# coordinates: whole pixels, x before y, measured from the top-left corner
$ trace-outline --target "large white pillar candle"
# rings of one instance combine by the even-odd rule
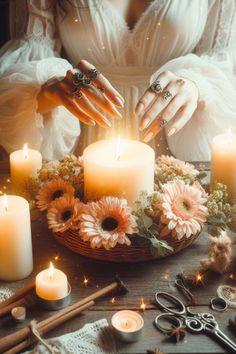
[[[11,178],[12,184],[15,190],[21,190],[25,182],[31,177],[33,178],[37,176],[37,171],[41,169],[42,165],[42,156],[40,152],[36,150],[30,149],[29,150],[26,144],[23,149],[15,151],[10,154],[10,164]]]
[[[67,276],[60,270],[54,268],[52,263],[50,263],[50,267],[47,269],[40,272],[36,277],[36,294],[41,298],[47,300],[58,300],[63,298],[67,296],[68,294],[68,285]]]
[[[113,140],[102,140],[88,146],[84,152],[84,176],[85,196],[86,200],[96,200],[106,195],[115,196],[126,199],[131,205],[139,198],[141,190],[149,193],[153,192],[154,186],[154,167],[155,157],[154,150],[147,145],[139,141],[124,139],[125,140],[115,139]]]
[[[0,279],[3,280],[13,281],[23,279],[27,277],[32,272],[33,268],[32,246],[29,204],[24,198],[17,196],[5,196],[0,196]]]
[[[211,172],[211,187],[214,187],[215,182],[220,182],[226,185],[228,190],[229,198],[230,201],[236,200],[236,134],[232,134],[230,129],[227,134],[222,134],[217,136],[213,139],[212,146]]]

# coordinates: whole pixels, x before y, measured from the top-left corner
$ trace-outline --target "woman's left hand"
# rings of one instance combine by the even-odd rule
[[[148,142],[156,136],[167,123],[168,125],[167,135],[170,136],[178,132],[191,118],[196,109],[199,96],[199,92],[197,87],[193,81],[179,77],[168,71],[166,71],[161,73],[150,87],[146,91],[140,99],[136,107],[136,112],[140,117],[140,130],[143,131],[144,137],[144,141]]]

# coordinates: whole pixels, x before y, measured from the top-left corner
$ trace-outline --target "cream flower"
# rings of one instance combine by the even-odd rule
[[[103,246],[106,249],[115,247],[117,243],[130,245],[131,241],[127,236],[127,234],[133,234],[137,232],[136,217],[131,214],[131,209],[127,204],[126,200],[108,196],[103,198],[96,202],[92,202],[86,205],[83,212],[80,217],[80,234],[84,241],[89,241],[92,248],[98,248]]]
[[[195,169],[193,165],[175,158],[173,156],[163,155],[157,159],[157,161],[158,165],[163,166],[172,166],[178,169],[184,174],[186,174],[192,177],[196,177],[199,173],[200,172],[196,169]]]
[[[75,198],[71,195],[66,195],[59,198],[52,202],[48,210],[47,216],[49,228],[56,232],[62,232],[70,228],[74,229],[78,229],[78,224],[77,220],[79,215],[82,210],[83,205],[79,199]]]
[[[167,183],[163,185],[162,210],[161,222],[166,225],[161,232],[161,237],[171,233],[179,239],[183,238],[185,235],[188,239],[191,235],[195,235],[202,230],[203,227],[208,215],[208,211],[205,205],[207,198],[203,196],[202,191],[195,187],[184,183],[182,180],[175,180],[175,181]]]
[[[74,193],[74,188],[67,182],[62,179],[53,179],[53,180],[46,182],[40,190],[36,198],[37,200],[37,204],[38,208],[42,211],[47,209],[50,206],[51,202],[65,195],[66,194],[73,195]]]

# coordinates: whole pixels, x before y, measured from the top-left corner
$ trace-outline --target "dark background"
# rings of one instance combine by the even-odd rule
[[[5,0],[0,0],[0,47],[1,47],[10,39],[9,30],[9,1]]]

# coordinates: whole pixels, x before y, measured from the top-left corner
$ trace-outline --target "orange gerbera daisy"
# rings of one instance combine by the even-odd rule
[[[49,228],[56,232],[62,232],[70,228],[74,229],[78,229],[78,217],[82,209],[83,205],[79,199],[75,198],[71,195],[67,194],[59,198],[52,202],[48,210],[47,216]]]
[[[53,179],[53,180],[46,182],[40,190],[36,198],[37,199],[37,203],[36,203],[38,207],[41,211],[48,209],[48,208],[53,201],[65,195],[65,194],[72,195],[73,197],[74,192],[74,188],[67,182],[62,179]]]
[[[80,216],[80,234],[84,241],[90,241],[91,247],[94,248],[98,248],[102,246],[106,249],[115,247],[117,243],[130,245],[131,241],[127,236],[127,234],[133,234],[137,232],[136,216],[132,215],[132,210],[128,205],[126,200],[113,197],[107,196],[102,198],[97,202],[91,202],[85,206],[83,212]]]

